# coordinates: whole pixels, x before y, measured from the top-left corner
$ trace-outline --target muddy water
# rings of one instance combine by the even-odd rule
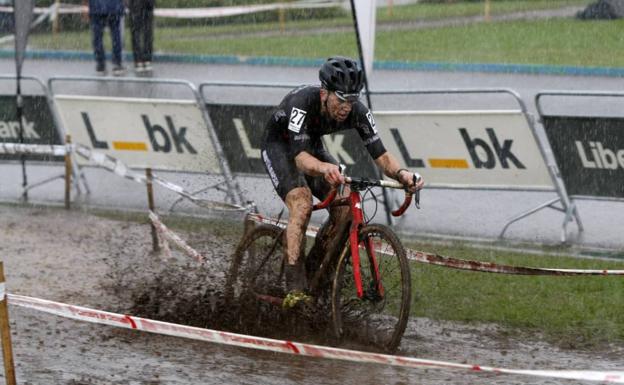
[[[224,302],[221,294],[230,251],[237,235],[217,230],[209,234],[179,233],[211,261],[201,266],[175,250],[169,255],[151,253],[149,225],[114,221],[82,212],[0,206],[0,252],[3,257],[9,292],[179,323],[232,330],[238,328],[231,320],[232,307]],[[577,383],[573,381],[540,379],[518,376],[502,376],[436,369],[406,369],[291,356],[230,347],[74,321],[11,306],[10,313],[18,383],[28,384],[288,384],[454,384],[477,383],[499,384],[520,383],[542,384]],[[410,322],[399,354],[423,358],[510,368],[615,370],[623,368],[622,347],[613,346],[590,352],[561,350],[544,342],[537,336],[519,338],[512,333],[503,333],[494,325],[468,325],[413,318]],[[293,325],[293,320],[275,317],[260,331],[265,335],[313,342],[324,341],[326,332],[318,325]]]

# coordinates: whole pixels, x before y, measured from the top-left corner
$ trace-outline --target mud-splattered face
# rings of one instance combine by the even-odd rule
[[[321,100],[323,105],[325,106],[327,115],[332,119],[341,122],[345,121],[351,112],[354,99],[342,99],[337,96],[335,92],[322,89],[321,92]]]

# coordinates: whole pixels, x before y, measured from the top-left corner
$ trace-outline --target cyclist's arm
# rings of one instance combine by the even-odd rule
[[[379,168],[383,171],[385,175],[398,181],[404,185],[408,186],[415,189],[420,189],[423,185],[422,177],[417,186],[414,186],[414,181],[413,176],[414,174],[405,169],[402,169],[398,160],[390,153],[386,151],[382,155],[375,159],[375,162]]]
[[[338,166],[331,163],[323,162],[318,159],[306,151],[300,151],[295,157],[295,161],[297,168],[307,175],[314,176],[323,176],[326,181],[332,185],[336,185],[344,183],[344,178],[341,174]]]

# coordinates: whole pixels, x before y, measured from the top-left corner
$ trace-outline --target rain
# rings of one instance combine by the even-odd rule
[[[621,52],[624,5],[618,0],[156,0],[152,11],[149,1],[130,0],[103,26],[103,59],[94,52],[94,7],[81,0],[0,0],[0,252],[4,270],[15,379],[22,384],[183,384],[198,383],[337,384],[592,383],[587,377],[564,378],[574,371],[597,373],[597,381],[623,382],[624,320],[621,314],[624,264],[624,132],[624,59]],[[365,223],[385,224],[396,233],[409,256],[428,255],[444,267],[412,258],[409,263],[411,299],[406,329],[396,352],[380,348],[368,323],[354,324],[346,335],[336,339],[328,289],[312,314],[288,311],[265,300],[227,294],[234,255],[255,213],[277,229],[277,218],[288,221],[288,211],[274,188],[262,151],[266,125],[285,96],[302,85],[320,86],[319,69],[329,56],[353,57],[365,71],[366,83],[358,102],[370,113],[369,123],[385,147],[407,171],[421,174],[425,182],[417,207],[412,203],[400,218],[389,214],[403,203],[404,191],[375,188],[362,193]],[[269,339],[449,363],[448,367],[394,365],[289,354],[124,328],[51,314],[18,304],[20,296],[173,324]],[[356,129],[324,135],[322,145],[346,170],[347,176],[380,179],[379,171]],[[533,276],[474,271],[488,263],[501,270],[527,266],[542,272]],[[121,60],[116,56],[109,21],[120,22]],[[328,217],[326,209],[312,213],[309,229],[314,232]],[[547,276],[547,269],[584,271],[576,276]],[[500,374],[486,368],[532,370],[536,373]],[[168,230],[149,219],[151,210]],[[609,271],[601,276],[584,276],[588,271]],[[457,269],[456,258],[473,268]],[[0,374],[10,383],[11,371],[6,368]],[[147,28],[147,38],[139,37],[138,28]],[[306,244],[309,250],[316,238],[308,236]]]

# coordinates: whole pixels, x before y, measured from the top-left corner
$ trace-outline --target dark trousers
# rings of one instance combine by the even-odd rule
[[[152,61],[153,41],[153,7],[146,6],[136,7],[130,6],[130,22],[132,45],[134,60],[135,63],[141,62]]]
[[[103,68],[105,64],[105,54],[103,40],[104,29],[107,25],[111,31],[112,49],[112,60],[114,65],[121,65],[122,59],[122,46],[121,27],[122,15],[92,14],[90,16],[92,32],[92,41],[94,52],[96,62],[98,66]]]

